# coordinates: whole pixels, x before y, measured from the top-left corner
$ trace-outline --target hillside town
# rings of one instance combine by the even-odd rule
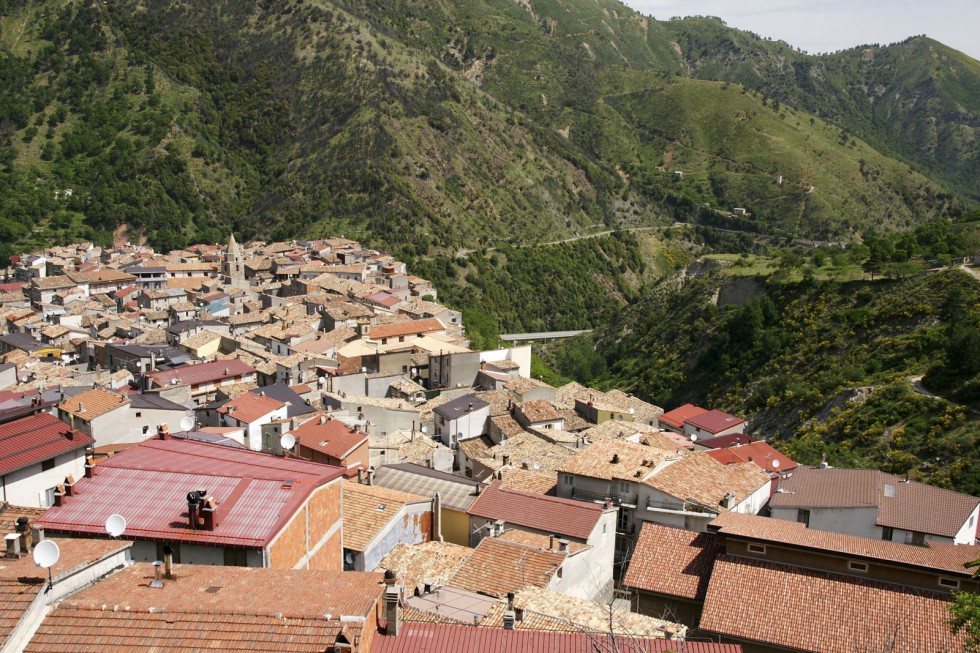
[[[199,245],[163,254],[141,245],[71,245],[14,257],[0,288],[0,472],[6,551],[0,563],[0,651],[84,651],[116,645],[151,650],[350,651],[634,651],[702,653],[961,651],[965,640],[948,626],[953,592],[980,590],[966,564],[980,558],[977,536],[980,499],[869,469],[801,465],[752,433],[745,418],[690,403],[667,410],[630,394],[571,383],[557,388],[531,377],[531,344],[483,351],[471,348],[461,313],[438,303],[438,290],[393,257],[349,239],[239,244],[232,235],[226,245]]]

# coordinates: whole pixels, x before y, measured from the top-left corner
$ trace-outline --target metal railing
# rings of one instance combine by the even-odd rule
[[[638,499],[638,495],[634,493],[614,492],[609,492],[601,493],[584,490],[573,486],[572,497],[577,500],[595,502],[610,499],[617,505],[624,504],[635,505]]]

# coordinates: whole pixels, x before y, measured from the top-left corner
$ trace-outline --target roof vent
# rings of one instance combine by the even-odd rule
[[[610,462],[613,464],[619,464],[620,460],[618,453],[617,453],[612,456],[612,458]]]

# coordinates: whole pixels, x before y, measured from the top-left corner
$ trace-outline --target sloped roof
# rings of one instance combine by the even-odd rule
[[[660,422],[668,424],[677,428],[683,428],[684,422],[695,416],[708,412],[706,409],[690,404],[685,404],[675,409],[663,413],[657,418]]]
[[[363,552],[374,539],[392,520],[397,518],[406,504],[424,502],[432,502],[430,498],[381,487],[364,485],[344,480],[343,485],[343,511],[344,517],[343,540],[343,548],[359,552]]]
[[[128,404],[127,398],[117,393],[97,388],[67,398],[57,406],[60,410],[85,420],[93,419]]]
[[[94,444],[94,438],[72,428],[49,413],[40,413],[31,416],[0,424],[0,476],[41,462],[69,452],[78,450]]]
[[[96,466],[93,477],[76,480],[78,490],[64,506],[51,508],[38,522],[51,533],[105,535],[104,523],[108,515],[119,512],[127,518],[127,536],[135,539],[168,540],[254,547],[266,546],[317,488],[341,476],[341,468],[174,437],[167,440],[153,439],[142,442],[101,462]],[[188,523],[186,493],[200,488],[206,489],[218,504],[219,524],[213,531],[191,529]]]
[[[217,409],[217,412],[227,415],[240,422],[251,423],[256,421],[285,406],[282,402],[267,396],[254,394],[247,392],[229,401]]]
[[[791,476],[779,482],[782,491],[773,495],[769,504],[773,507],[878,507],[877,525],[950,537],[955,536],[979,504],[979,498],[913,481],[907,482],[901,478],[875,470],[832,468],[825,469],[800,467]]]
[[[531,585],[543,587],[547,586],[566,557],[566,553],[548,551],[494,538],[484,538],[450,581],[451,586],[496,597],[503,597],[508,593]]]
[[[343,421],[327,418],[322,419],[314,417],[297,428],[287,431],[297,438],[302,446],[324,454],[338,460],[342,459],[367,440],[368,436],[356,429],[352,430]]]
[[[445,326],[436,318],[428,318],[420,320],[412,320],[398,323],[383,325],[375,325],[370,327],[369,337],[373,339],[390,338],[445,330]]]
[[[766,471],[777,471],[783,473],[796,469],[799,465],[787,456],[783,454],[766,442],[762,441],[719,449],[712,449],[706,452],[710,456],[723,464],[729,464],[741,462],[754,462],[757,466]],[[778,461],[778,465],[774,465],[774,461]]]
[[[582,540],[587,540],[604,512],[603,506],[597,504],[525,492],[503,488],[501,482],[497,481],[489,486],[472,505],[468,511],[470,515],[493,520],[502,519],[507,523]]]
[[[191,365],[185,365],[168,370],[149,372],[145,376],[154,381],[157,385],[164,386],[175,380],[180,384],[196,385],[254,373],[255,369],[244,362],[234,359]]]
[[[702,601],[706,593],[715,557],[720,550],[713,534],[691,531],[648,523],[643,523],[641,530],[623,582],[625,586],[655,593]]]
[[[728,465],[721,464],[703,452],[694,452],[669,465],[644,481],[649,486],[682,501],[692,501],[715,510],[724,510],[720,503],[729,491],[734,494],[737,504],[762,487],[770,483],[770,477],[753,463],[739,463]]]
[[[395,571],[399,582],[405,585],[407,594],[411,594],[414,588],[427,583],[443,586],[457,572],[473,552],[471,548],[446,542],[429,541],[412,545],[399,543],[379,562],[378,569]]]
[[[481,483],[459,475],[443,472],[412,463],[400,463],[402,464],[382,465],[376,469],[374,479],[375,485],[423,496],[434,497],[437,492],[441,495],[442,506],[466,512],[477,498],[477,488]]]
[[[700,624],[701,629],[729,636],[792,649],[830,653],[852,653],[859,650],[877,651],[892,650],[907,653],[934,653],[938,651],[962,651],[965,647],[964,638],[953,635],[949,625],[951,596],[947,594],[779,564],[722,555],[716,560],[709,585]]]
[[[560,471],[571,474],[606,480],[619,479],[640,482],[650,474],[658,465],[677,455],[676,450],[666,450],[639,444],[624,440],[606,439],[592,443],[578,452],[561,466]]]

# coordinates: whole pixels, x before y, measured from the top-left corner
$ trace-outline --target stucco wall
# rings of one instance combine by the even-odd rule
[[[84,449],[54,457],[54,468],[42,472],[42,462],[17,471],[12,472],[0,477],[0,487],[2,487],[3,500],[11,504],[27,507],[46,508],[50,506],[46,498],[46,491],[64,482],[65,478],[70,475],[77,480],[84,476]]]

